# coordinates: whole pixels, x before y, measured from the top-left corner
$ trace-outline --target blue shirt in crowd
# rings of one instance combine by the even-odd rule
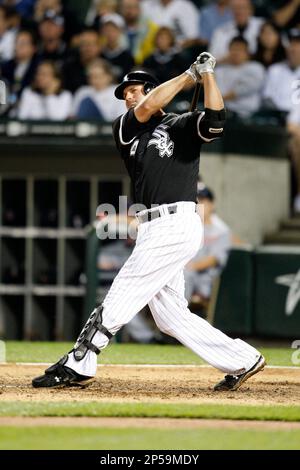
[[[228,22],[233,20],[232,12],[228,6],[221,15],[216,3],[208,6],[204,7],[200,10],[199,26],[200,32],[200,37],[208,41],[206,42],[211,42],[212,35],[215,29],[223,25]]]

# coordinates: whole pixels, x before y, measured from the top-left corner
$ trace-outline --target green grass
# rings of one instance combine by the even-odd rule
[[[115,344],[112,344],[102,352],[99,358],[99,362],[106,364],[186,364],[196,365],[203,364],[202,360],[192,352],[183,346],[163,345],[116,344]],[[7,352],[7,361],[12,363],[17,362],[38,362],[42,362],[51,363],[55,361],[72,348],[73,343],[56,343],[34,342],[12,342],[8,341],[6,344]],[[261,347],[255,344],[265,356],[269,365],[286,366],[292,366],[291,357],[293,350],[287,347]]]
[[[169,430],[155,429],[130,428],[126,429],[72,428],[45,427],[28,428],[2,427],[0,431],[0,449],[13,450],[52,450],[56,449],[97,450],[139,450],[161,450],[165,449],[170,450],[183,449],[187,450],[244,449],[300,449],[300,430],[284,431],[235,430],[207,429],[202,430],[188,429]]]
[[[81,416],[92,417],[153,417],[215,419],[256,420],[283,421],[287,421],[291,422],[300,421],[300,406],[270,405],[236,405],[208,404],[190,404],[180,403],[176,404],[144,403],[104,403],[94,402],[82,403],[78,402],[4,402],[0,403],[0,416],[20,416],[35,417],[39,416],[50,417],[61,417],[70,416],[77,417]]]
[[[206,449],[300,449],[300,430],[283,430],[271,431],[238,429],[238,422],[237,429],[202,429],[119,429],[39,427],[38,428],[0,427],[0,449],[97,449],[101,450],[134,449],[175,449],[201,450]],[[217,419],[282,421],[290,422],[300,421],[300,406],[270,405],[247,406],[234,404],[229,406],[220,404],[156,403],[108,403],[72,401],[74,402],[0,402],[0,416],[56,417],[72,416],[101,417],[151,417]],[[100,355],[100,363],[107,364],[180,364],[200,365],[204,362],[190,351],[182,346],[121,344],[114,343]],[[7,342],[7,361],[12,363],[17,362],[43,362],[52,363],[72,348],[72,343]],[[265,356],[269,365],[291,366],[291,356],[293,351],[287,345],[281,346],[270,344],[262,345],[254,344]]]

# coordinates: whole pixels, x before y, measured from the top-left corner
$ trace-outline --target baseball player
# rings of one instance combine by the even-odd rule
[[[116,98],[124,100],[128,111],[113,123],[113,132],[117,147],[132,179],[136,202],[141,203],[148,208],[136,214],[139,224],[136,245],[131,255],[115,279],[102,305],[94,310],[72,350],[32,382],[34,387],[46,387],[69,386],[81,384],[96,376],[97,356],[108,344],[110,339],[148,303],[157,326],[161,331],[174,337],[214,367],[226,373],[225,379],[215,386],[215,390],[236,390],[246,380],[264,367],[266,361],[256,349],[239,339],[231,339],[204,320],[190,312],[184,294],[184,267],[198,252],[203,232],[202,222],[196,210],[196,197],[201,145],[222,136],[225,122],[225,113],[223,100],[214,76],[215,58],[209,54],[204,62],[201,54],[186,72],[160,85],[152,75],[141,71],[129,72],[115,91]],[[203,81],[205,104],[205,110],[186,113],[182,115],[166,114],[163,110],[186,85],[194,84]]]

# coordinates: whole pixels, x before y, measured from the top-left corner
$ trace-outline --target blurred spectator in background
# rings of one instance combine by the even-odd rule
[[[216,67],[216,76],[227,108],[242,117],[247,117],[259,109],[261,102],[261,96],[264,84],[265,74],[265,70],[263,66],[257,62],[251,61],[247,41],[242,37],[237,37],[231,40],[229,48],[229,54],[227,63]]]
[[[287,60],[273,65],[269,68],[267,76],[266,83],[263,95],[264,101],[264,106],[273,109],[286,112],[290,112],[292,105],[292,98],[299,88],[300,84],[300,30],[291,30],[289,36],[289,44],[287,48]]]
[[[34,77],[38,63],[38,59],[36,55],[36,39],[33,33],[25,30],[21,31],[17,34],[14,58],[2,64],[1,69],[2,78],[6,79],[9,85],[10,101],[12,105],[16,103],[20,96],[24,88],[30,85]]]
[[[108,61],[112,66],[114,74],[119,82],[124,76],[131,70],[134,65],[134,60],[130,52],[127,48],[127,42],[124,35],[125,23],[122,17],[115,13],[113,14],[104,15],[101,19],[100,31],[103,42],[103,47],[101,57]]]
[[[81,26],[78,22],[76,16],[70,8],[69,9],[65,8],[63,0],[37,0],[35,5],[34,18],[35,21],[38,25],[49,11],[54,16],[64,17],[64,37],[68,42],[74,34],[78,34],[81,30]]]
[[[14,57],[15,43],[17,33],[17,29],[12,23],[12,18],[16,12],[12,9],[3,5],[0,5],[0,63],[7,60],[11,60]]]
[[[203,44],[207,45],[211,42],[213,34],[216,29],[228,23],[233,21],[232,11],[230,7],[230,0],[214,0],[214,1],[200,9],[199,26],[199,36],[201,39]]]
[[[3,5],[7,7],[7,14],[8,26],[10,30],[14,30],[17,32],[21,26],[22,20],[20,13],[18,12],[16,8],[7,1],[8,2],[3,3]]]
[[[183,72],[186,68],[179,53],[177,48],[175,46],[175,36],[171,29],[166,27],[161,27],[156,34],[155,43],[155,50],[153,54],[144,61],[144,66],[152,72],[157,78],[160,83],[162,83],[173,78]]]
[[[300,0],[272,0],[271,4],[273,12],[273,18],[276,24],[281,28],[287,29],[291,29],[296,27],[300,28]]]
[[[36,0],[4,0],[2,1],[0,0],[0,4],[2,4],[10,7],[14,7],[15,9],[22,18],[26,18],[30,19],[32,17],[34,6],[36,2]]]
[[[92,0],[89,10],[88,10],[85,23],[87,26],[97,28],[102,16],[112,13],[116,13],[118,9],[118,0]]]
[[[262,26],[258,37],[257,48],[257,53],[253,56],[253,60],[259,62],[267,68],[275,63],[285,60],[286,56],[285,48],[284,48],[281,36],[281,30],[271,21],[266,21]]]
[[[79,38],[79,46],[78,51],[66,61],[63,67],[62,72],[65,88],[74,93],[76,91],[82,86],[87,85],[87,68],[95,59],[99,58],[101,49],[100,45],[99,36],[96,31],[87,29],[82,32]]]
[[[34,19],[38,25],[41,21],[42,21],[47,11],[51,11],[53,14],[58,15],[58,16],[63,15],[63,8],[62,1],[60,0],[36,0],[34,11]]]
[[[18,113],[18,118],[25,120],[55,120],[60,121],[65,120],[71,115],[72,101],[72,96],[70,92],[62,89],[62,83],[58,72],[54,64],[50,62],[39,63],[35,79],[31,88],[27,88],[22,92]]]
[[[204,238],[202,247],[192,261],[186,266],[185,273],[185,296],[189,303],[195,293],[199,297],[198,300],[205,308],[211,295],[214,280],[218,277],[225,266],[228,258],[228,254],[231,246],[231,232],[229,228],[215,213],[215,198],[213,192],[200,182],[197,197],[198,203],[203,205]]]
[[[188,0],[143,0],[142,5],[144,16],[160,26],[166,26],[173,29],[178,43],[183,47],[185,47],[185,43],[189,44],[190,41],[198,39],[198,11],[194,3]]]
[[[131,254],[135,245],[135,241],[128,236],[128,239],[110,241],[110,243],[107,243],[101,247],[100,252],[98,258],[97,266],[100,271],[100,279],[102,284],[110,285],[111,284],[121,268],[127,260]]]
[[[64,17],[56,14],[55,11],[47,10],[44,16],[39,24],[39,32],[41,40],[39,51],[38,55],[41,61],[53,61],[60,70],[68,55],[68,49],[66,44],[63,39],[64,29]]]
[[[109,63],[101,59],[97,59],[89,65],[87,70],[88,76],[88,85],[79,89],[75,95],[73,107],[73,114],[76,118],[85,120],[94,119],[109,121],[114,121],[115,119],[126,111],[123,101],[117,100],[114,95],[115,86],[113,83],[115,78]]]
[[[243,36],[247,41],[249,45],[250,54],[255,54],[257,47],[257,40],[261,26],[264,20],[253,16],[253,6],[250,0],[230,0],[230,7],[231,7],[234,19],[230,22],[216,29],[212,37],[210,47],[210,52],[215,56],[219,63],[221,61],[225,62],[228,58],[228,48],[231,40],[237,36]]]
[[[120,7],[120,12],[125,22],[125,33],[127,37],[128,47],[134,58],[136,64],[142,64],[147,57],[154,51],[154,43],[155,37],[158,27],[152,20],[145,18],[142,14],[140,0],[121,0]]]
[[[290,149],[292,161],[294,168],[297,186],[297,193],[294,200],[293,208],[295,213],[300,214],[300,92],[298,97],[295,101],[289,114],[287,120],[287,128],[290,135]]]

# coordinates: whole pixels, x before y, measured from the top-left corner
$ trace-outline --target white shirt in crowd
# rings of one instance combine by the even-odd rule
[[[210,47],[210,53],[214,55],[217,60],[223,59],[228,53],[230,43],[233,38],[240,35],[240,33],[234,21],[232,21],[216,29],[212,37]],[[251,17],[249,21],[248,25],[242,35],[247,41],[249,45],[249,49],[251,54],[255,53],[257,48],[257,40],[261,27],[264,22],[264,19],[255,17]]]
[[[30,88],[26,88],[22,93],[18,111],[18,118],[25,120],[54,120],[61,121],[65,120],[71,116],[72,106],[72,94],[68,91],[63,90],[60,94],[54,95],[42,95],[34,91]]]
[[[177,38],[179,41],[187,39],[193,39],[198,37],[198,30],[199,12],[195,5],[190,0],[173,0],[166,5],[163,5],[160,0],[145,0],[142,2],[143,16],[151,20],[159,26],[166,26],[174,30]]]
[[[243,117],[246,117],[257,111],[260,107],[261,103],[261,98],[265,77],[265,69],[260,63],[253,61],[249,61],[241,65],[237,66],[227,64],[221,65],[216,68],[216,78],[223,96],[232,91],[238,96],[233,100],[226,100],[226,107],[232,111]]]
[[[293,71],[287,62],[282,62],[273,65],[269,68],[266,80],[265,88],[263,94],[263,99],[270,101],[279,110],[289,112],[292,107],[295,99],[299,102],[300,76],[300,66]]]
[[[105,120],[109,122],[113,121],[122,114],[126,112],[125,102],[121,100],[115,99],[114,92],[116,87],[115,85],[111,85],[104,90],[98,91],[90,86],[85,86],[80,88],[76,93],[74,97],[72,115],[76,116],[79,110],[80,104],[85,98],[91,98],[94,103],[98,107],[99,111]]]
[[[300,87],[299,89],[298,96],[295,102],[292,106],[291,110],[287,118],[287,122],[292,124],[300,126]]]
[[[206,257],[215,257],[218,262],[218,266],[213,268],[209,268],[204,271],[197,272],[186,269],[184,273],[185,277],[185,295],[187,300],[190,301],[194,292],[199,294],[206,298],[210,297],[214,279],[219,275],[226,264],[231,246],[231,231],[227,224],[217,215],[213,214],[211,218],[211,225],[205,224],[204,227],[204,238],[202,247],[193,259],[194,262],[199,261]]]
[[[0,62],[8,60],[11,60],[14,56],[15,48],[16,34],[17,34],[16,30],[9,30],[4,33],[2,37],[0,37]]]

